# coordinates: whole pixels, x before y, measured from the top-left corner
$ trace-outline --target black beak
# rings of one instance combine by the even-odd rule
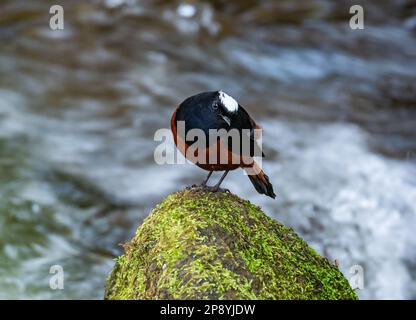
[[[220,114],[222,115],[220,115],[223,120],[228,124],[229,127],[231,123],[231,119],[227,116]]]

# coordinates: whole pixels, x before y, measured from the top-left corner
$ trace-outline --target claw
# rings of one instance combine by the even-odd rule
[[[231,193],[229,189],[216,187],[214,186],[204,186],[202,189],[205,191],[217,193],[215,192],[218,192]]]

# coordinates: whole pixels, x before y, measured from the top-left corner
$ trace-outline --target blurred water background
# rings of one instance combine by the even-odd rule
[[[191,165],[157,166],[153,160],[155,130],[168,126],[173,108],[186,97],[201,91],[222,89],[237,98],[264,127],[265,169],[279,194],[276,201],[257,194],[242,171],[233,172],[223,184],[237,194],[261,206],[271,216],[292,227],[319,252],[332,260],[338,259],[342,271],[350,279],[350,267],[357,264],[364,268],[364,289],[358,292],[362,299],[416,299],[416,2],[409,0],[359,1],[304,0],[192,1],[123,0],[59,1],[65,11],[65,29],[53,32],[49,27],[49,8],[56,1],[38,0],[2,0],[0,4],[0,298],[59,299],[67,298],[102,299],[105,280],[113,265],[113,258],[123,252],[119,244],[128,240],[153,206],[169,193],[202,180],[206,173]],[[351,4],[362,4],[365,10],[365,29],[352,31],[349,26]],[[57,263],[65,270],[65,290],[49,289],[49,268]]]

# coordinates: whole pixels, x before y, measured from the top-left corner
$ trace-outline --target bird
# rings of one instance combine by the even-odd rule
[[[207,177],[200,186],[210,191],[228,191],[220,188],[222,182],[230,171],[240,168],[246,170],[249,179],[258,193],[268,196],[274,199],[276,196],[269,178],[254,159],[254,154],[259,154],[264,157],[258,142],[257,130],[262,130],[245,109],[231,96],[221,90],[198,93],[187,98],[177,106],[172,115],[170,124],[174,142],[178,150],[189,160],[199,167],[209,172]],[[232,148],[233,140],[228,137],[218,136],[214,139],[210,139],[212,132],[221,131],[227,133],[236,132],[240,134],[240,143],[244,143],[243,140],[249,141],[249,148]],[[190,153],[190,149],[197,141],[196,137],[190,138],[189,134],[195,129],[199,130],[206,140]],[[207,185],[213,171],[224,171],[218,183],[211,187]],[[182,121],[184,130],[179,130]],[[220,157],[225,155],[225,160]]]

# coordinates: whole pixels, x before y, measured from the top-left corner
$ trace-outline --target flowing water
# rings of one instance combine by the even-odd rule
[[[265,168],[278,193],[277,201],[258,195],[242,171],[232,172],[224,184],[233,192],[261,206],[269,215],[293,228],[319,252],[332,260],[337,259],[346,277],[351,278],[350,267],[360,264],[364,271],[364,288],[358,292],[361,298],[416,298],[416,5],[414,1],[361,1],[365,9],[365,30],[349,29],[351,1],[311,0],[216,1],[202,2],[119,0],[61,1],[65,11],[65,30],[53,31],[49,28],[49,8],[55,1],[37,0],[2,0],[0,9],[0,298],[61,299],[65,298],[102,299],[105,280],[122,248],[118,245],[131,238],[136,228],[154,205],[169,193],[202,180],[206,173],[191,165],[155,165],[153,154],[158,143],[153,140],[154,131],[168,126],[173,108],[186,97],[197,92],[221,89],[236,97],[264,127]],[[51,265],[61,265],[65,273],[64,290],[50,290]]]

